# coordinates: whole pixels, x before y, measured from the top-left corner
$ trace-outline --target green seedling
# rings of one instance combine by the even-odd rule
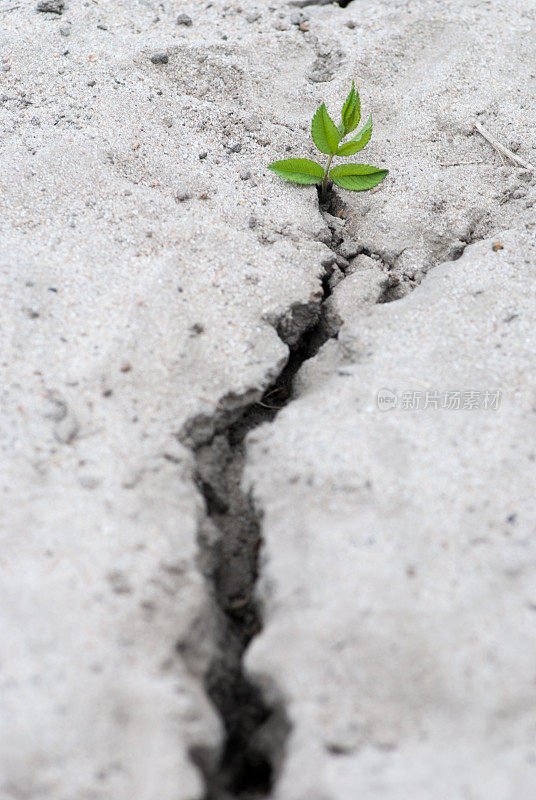
[[[328,178],[341,188],[356,191],[366,191],[380,183],[389,171],[365,164],[348,163],[330,168],[334,157],[349,157],[363,149],[370,140],[372,133],[372,114],[354,138],[344,142],[345,137],[356,129],[359,124],[361,116],[359,94],[352,81],[352,87],[343,105],[341,112],[341,123],[337,127],[329,115],[324,103],[319,107],[313,118],[311,126],[311,135],[318,150],[328,156],[325,168],[311,159],[293,158],[275,161],[267,167],[281,177],[297,183],[321,185],[321,200],[325,201]]]

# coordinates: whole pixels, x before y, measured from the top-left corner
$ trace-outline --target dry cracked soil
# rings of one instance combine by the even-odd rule
[[[533,0],[239,0],[41,0],[0,0],[0,587],[0,799],[11,800],[532,800],[536,795],[536,246],[534,207],[536,200],[536,10]],[[266,170],[270,161],[288,156],[314,157],[309,121],[321,100],[335,113],[355,78],[365,114],[373,113],[374,133],[363,160],[391,171],[372,193],[333,192],[321,206],[315,187],[287,184]]]

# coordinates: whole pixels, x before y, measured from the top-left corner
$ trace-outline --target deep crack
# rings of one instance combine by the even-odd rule
[[[293,376],[310,351],[305,342],[312,335],[310,330],[294,349],[284,370],[259,401],[246,407],[239,418],[215,436],[210,443],[202,445],[195,450],[198,484],[205,500],[208,521],[216,535],[203,537],[208,541],[216,539],[216,543],[207,545],[211,552],[205,555],[204,562],[212,565],[209,574],[218,608],[219,620],[219,638],[216,657],[206,678],[206,689],[211,700],[221,715],[225,728],[225,743],[217,769],[211,768],[202,753],[192,753],[205,774],[207,785],[206,800],[258,800],[267,796],[273,785],[275,763],[281,758],[288,731],[288,725],[283,708],[271,708],[266,705],[258,688],[250,682],[243,669],[243,655],[250,641],[261,630],[261,620],[254,593],[258,570],[258,554],[261,543],[261,529],[260,518],[249,497],[242,491],[241,482],[245,456],[245,438],[248,432],[264,422],[271,421],[290,398]]]
[[[225,728],[224,745],[218,762],[215,766],[213,753],[200,747],[192,751],[192,756],[204,774],[207,788],[204,800],[262,800],[270,795],[284,754],[290,725],[282,702],[268,705],[261,691],[247,676],[243,664],[244,654],[250,642],[263,628],[255,594],[259,551],[262,545],[261,518],[250,497],[242,490],[242,477],[246,453],[245,439],[248,433],[263,423],[272,422],[284,406],[292,400],[294,378],[304,362],[315,356],[326,341],[337,336],[340,326],[326,325],[322,305],[331,294],[331,280],[339,266],[338,284],[348,276],[349,262],[341,264],[340,246],[344,240],[338,220],[343,218],[345,205],[329,183],[325,199],[319,198],[320,210],[331,232],[328,244],[334,254],[322,262],[325,266],[321,293],[307,302],[294,304],[273,323],[280,337],[289,347],[289,358],[284,368],[259,399],[255,389],[248,389],[242,396],[230,393],[223,398],[222,408],[210,418],[202,414],[187,421],[181,439],[192,447],[196,459],[198,484],[206,505],[206,528],[200,531],[200,563],[211,584],[217,605],[219,632],[215,657],[205,680],[207,693],[220,714]],[[400,277],[390,274],[377,302],[386,303],[399,299],[416,286],[413,280],[405,287]],[[378,259],[381,255],[361,246],[359,253]],[[472,228],[463,244],[464,249],[476,239]]]
[[[266,796],[272,785],[274,759],[285,740],[286,722],[282,711],[267,707],[259,690],[247,679],[242,667],[242,658],[246,647],[261,627],[254,595],[254,587],[257,576],[257,558],[261,540],[260,521],[248,496],[242,492],[240,485],[244,458],[244,431],[237,431],[237,422],[196,451],[198,482],[205,499],[208,519],[217,531],[217,542],[211,577],[219,613],[219,638],[216,657],[206,678],[206,686],[209,696],[221,715],[225,728],[225,744],[217,770],[205,770],[207,782],[206,800],[223,800],[229,798],[254,799]],[[277,739],[271,731],[276,728],[278,733]]]
[[[205,800],[262,800],[270,795],[279,765],[283,758],[290,726],[282,703],[268,706],[259,687],[249,680],[243,665],[245,651],[251,641],[263,629],[254,587],[258,576],[258,555],[262,544],[261,517],[241,485],[246,452],[245,440],[248,433],[263,423],[271,422],[292,398],[294,378],[304,362],[315,356],[327,340],[337,336],[338,329],[325,324],[321,306],[331,294],[330,279],[336,270],[337,258],[326,258],[321,291],[314,300],[293,305],[273,323],[280,337],[290,347],[287,364],[259,400],[253,388],[240,396],[231,393],[223,399],[229,401],[209,419],[204,414],[191,418],[185,426],[181,438],[191,446],[196,459],[198,486],[205,500],[206,518],[199,540],[201,555],[200,562],[211,585],[217,606],[219,636],[216,649],[217,654],[205,679],[207,693],[220,714],[225,728],[224,744],[218,763],[214,765],[213,754],[198,748],[191,753],[204,775],[207,788]],[[343,219],[345,205],[329,183],[325,199],[319,198],[320,210],[331,232],[330,249],[340,258],[339,248],[344,239],[337,219]],[[398,277],[389,275],[379,303],[397,300],[406,293]],[[363,248],[359,252],[378,259],[378,254]],[[339,282],[347,276],[343,269]]]
[[[353,0],[290,0],[289,5],[294,6],[303,7],[317,5],[323,6],[326,5],[333,5],[335,4],[342,8],[346,8]]]
[[[215,767],[209,753],[197,748],[191,755],[205,775],[207,790],[205,800],[259,800],[269,795],[274,782],[277,765],[283,756],[289,726],[283,706],[269,707],[263,699],[260,689],[249,680],[243,668],[244,653],[252,638],[260,632],[262,624],[255,596],[255,585],[258,573],[258,554],[262,542],[260,517],[249,496],[242,491],[241,482],[245,457],[245,438],[249,431],[266,422],[271,422],[291,398],[294,377],[304,362],[315,355],[329,337],[322,322],[321,306],[330,294],[329,280],[334,268],[327,266],[314,310],[309,303],[294,306],[274,324],[280,336],[290,346],[287,364],[257,402],[244,402],[242,410],[208,426],[202,416],[185,425],[183,439],[191,445],[196,459],[198,486],[205,500],[206,512],[205,528],[200,536],[201,562],[212,587],[217,606],[219,637],[216,656],[206,677],[207,693],[220,714],[225,728],[225,741],[219,762]],[[343,205],[332,190],[321,210],[340,213]],[[207,439],[206,430],[217,431]],[[196,420],[201,432],[195,430]],[[335,235],[331,248],[336,246]]]

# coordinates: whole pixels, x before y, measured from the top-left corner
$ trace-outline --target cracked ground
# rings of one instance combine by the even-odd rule
[[[98,1],[29,3],[0,0],[0,448],[1,800],[421,800],[530,800],[536,781],[536,511],[535,171],[536,13],[532,0],[354,0],[348,3]],[[372,111],[375,131],[362,159],[391,171],[376,191],[359,194],[338,190],[321,209],[315,188],[284,183],[266,165],[283,156],[316,157],[308,126],[321,101],[335,114],[354,79],[359,86],[364,118]],[[475,121],[509,151],[504,156],[475,129]]]

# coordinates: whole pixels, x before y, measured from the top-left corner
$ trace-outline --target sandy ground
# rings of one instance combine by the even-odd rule
[[[27,2],[0,0],[0,222],[1,670],[0,798],[7,800],[219,800],[271,797],[275,800],[394,800],[518,800],[533,797],[536,774],[535,513],[535,179],[536,12],[532,0],[354,0],[346,6],[279,2]],[[374,133],[362,160],[391,170],[376,192],[358,194],[340,190],[327,215],[318,206],[316,189],[284,183],[265,168],[277,157],[315,157],[308,124],[322,99],[335,115],[354,78],[360,87],[364,118],[373,112]],[[473,128],[476,120],[522,162],[503,157]]]

